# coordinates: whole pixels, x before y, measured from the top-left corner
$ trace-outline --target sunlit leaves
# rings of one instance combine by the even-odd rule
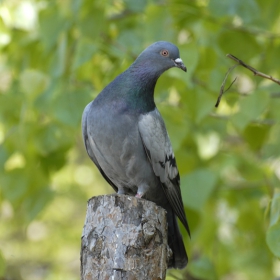
[[[134,12],[142,12],[144,9],[146,5],[146,0],[141,1],[135,0],[124,0],[124,3],[127,9]]]
[[[261,148],[267,139],[269,131],[269,126],[265,125],[249,124],[245,129],[243,134],[244,136],[244,138],[253,150],[257,150],[261,149]]]
[[[266,241],[269,247],[272,252],[276,257],[280,258],[280,207],[280,195],[279,190],[276,190],[271,203],[270,216],[270,226],[267,232],[266,237]]]
[[[145,39],[150,43],[157,41],[162,40],[167,37],[168,38],[173,39],[174,31],[174,29],[170,29],[169,27],[172,23],[172,19],[169,13],[167,8],[163,7],[162,9],[158,9],[158,5],[150,5],[147,9],[147,22],[145,34]],[[165,18],[164,22],[160,19]],[[152,29],[148,27],[153,26],[153,29]]]
[[[257,3],[253,0],[249,0],[245,1],[241,0],[232,1],[228,0],[221,1],[215,0],[210,0],[209,5],[209,10],[213,16],[221,17],[230,16],[235,17],[233,16],[240,18],[243,22],[248,23],[249,23],[258,18],[260,10]]]
[[[208,170],[199,169],[182,177],[181,181],[182,189],[182,194],[185,198],[185,203],[188,207],[201,212],[205,203],[208,199],[212,192],[216,184],[217,180],[217,175],[212,172]]]
[[[86,90],[76,90],[78,91],[73,91],[62,93],[55,98],[53,102],[52,111],[54,117],[62,123],[71,127],[76,128],[80,124],[81,118],[81,113],[87,104],[90,100],[90,92]]]
[[[217,279],[217,277],[214,266],[209,259],[204,257],[205,258],[200,258],[192,262],[189,267],[189,270],[191,274],[199,279],[208,280],[213,280]]]
[[[88,38],[82,38],[82,39],[78,41],[75,54],[73,65],[72,67],[73,69],[74,70],[80,66],[84,63],[89,61],[92,57],[95,52],[97,51],[97,47],[93,40],[92,40]]]
[[[266,240],[269,247],[272,252],[276,257],[280,258],[280,242],[279,238],[280,234],[280,223],[277,223],[269,228],[267,232]]]
[[[240,101],[240,108],[238,113],[234,115],[231,119],[233,123],[237,128],[242,130],[246,127],[248,123],[261,117],[262,113],[264,112],[268,105],[270,101],[268,93],[264,91],[255,91],[255,92],[248,96],[243,97]]]
[[[20,86],[23,93],[30,95],[35,96],[43,92],[46,88],[49,82],[48,77],[41,72],[34,70],[28,69],[21,73],[21,74],[19,78],[20,82]]]
[[[225,54],[229,53],[234,55],[242,60],[244,60],[244,50],[246,50],[246,58],[247,60],[255,56],[259,55],[260,51],[260,48],[255,36],[241,31],[229,30],[225,30],[227,31],[222,32],[218,40],[220,46],[224,53]]]
[[[4,277],[6,269],[6,262],[4,257],[1,251],[0,252],[0,276],[3,277]]]
[[[36,131],[35,136],[34,143],[33,143],[39,155],[46,155],[55,151],[57,151],[66,147],[71,148],[69,147],[73,144],[71,134],[72,131],[68,128],[55,123],[47,123],[49,124],[41,125]]]
[[[192,119],[195,123],[200,123],[213,109],[215,102],[215,97],[208,91],[203,90],[205,89],[195,89],[191,91],[187,89],[185,93],[184,92],[183,101],[185,102],[186,110],[187,108],[187,113]]]
[[[62,15],[57,5],[53,4],[53,7],[48,9],[43,10],[40,15],[40,26],[41,32],[42,42],[44,45],[46,51],[49,52],[54,45],[56,44],[61,33],[68,27],[69,23]]]
[[[277,19],[279,19],[279,14],[278,12],[280,8],[280,2],[278,1],[273,1],[271,5],[265,5],[264,1],[260,0],[256,0],[256,3],[259,7],[260,12],[261,10],[261,16],[257,18],[257,23],[264,28],[271,28],[271,31],[276,31],[277,29]]]
[[[183,59],[185,64],[187,68],[187,74],[186,74],[184,79],[183,80],[186,84],[187,86],[191,88],[193,85],[192,81],[192,77],[199,61],[200,61],[201,57],[197,51],[197,47],[196,42],[192,42],[186,45],[184,45],[180,46],[180,54]],[[186,36],[187,36],[187,34],[183,35]],[[183,94],[185,93],[180,93]]]

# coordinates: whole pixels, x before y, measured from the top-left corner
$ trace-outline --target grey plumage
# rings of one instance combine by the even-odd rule
[[[168,42],[161,41],[155,43],[144,50],[130,67],[116,78],[90,103],[85,108],[82,119],[83,138],[88,155],[95,164],[103,176],[116,192],[123,194],[135,195],[154,202],[167,210],[168,228],[168,241],[173,253],[173,257],[170,261],[169,267],[182,268],[186,266],[188,260],[177,222],[176,215],[180,219],[186,229],[190,233],[183,205],[180,188],[180,180],[175,158],[164,122],[154,103],[154,88],[159,77],[162,73],[172,67],[178,67],[185,71],[187,70],[179,56],[179,51],[176,46]]]

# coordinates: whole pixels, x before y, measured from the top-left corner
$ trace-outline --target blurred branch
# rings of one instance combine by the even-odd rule
[[[270,196],[270,198],[272,198],[274,193],[274,189],[268,177],[264,174],[264,180],[266,183],[267,189]]]
[[[240,65],[246,68],[252,72],[255,76],[259,76],[270,80],[280,85],[280,80],[277,79],[269,75],[263,73],[257,70],[236,57],[230,54],[225,55],[239,64],[236,65]]]
[[[215,105],[215,107],[218,107],[219,104],[222,96],[226,91],[228,91],[235,81],[236,81],[237,77],[232,81],[229,87],[225,90],[224,89],[225,84],[228,76],[231,71],[233,71],[233,69],[239,64],[236,64],[229,68],[229,70],[228,70],[224,79],[222,85],[220,89],[220,93],[218,97],[217,101]]]
[[[250,123],[262,125],[273,125],[277,122],[276,121],[272,119],[267,119],[259,120],[255,119],[257,120],[252,120]],[[224,115],[212,113],[210,113],[209,116],[219,119],[224,120],[228,120],[230,119],[230,115],[228,116],[229,115]]]
[[[250,181],[231,181],[227,179],[226,186],[221,187],[220,191],[226,191],[231,190],[236,191],[240,190],[253,189],[259,189],[264,188],[264,187],[266,184],[265,180],[260,180],[252,182]]]
[[[136,14],[136,13],[128,9],[123,10],[122,12],[115,14],[111,15],[113,16],[108,17],[108,20],[111,21],[120,20],[127,17],[128,16],[130,16]]]
[[[230,29],[237,30],[248,34],[253,34],[258,36],[262,36],[267,38],[270,39],[276,39],[280,37],[280,34],[278,33],[274,33],[263,29],[251,27],[243,26],[245,25],[239,26],[238,26],[231,24],[227,24],[227,27]]]
[[[274,92],[276,93],[271,93],[271,98],[280,98],[280,92]]]
[[[240,65],[246,68],[252,72],[255,76],[259,76],[266,79],[270,80],[280,85],[280,80],[275,78],[271,76],[261,72],[256,69],[245,63],[241,60],[234,56],[230,54],[227,54],[226,56],[231,59],[238,63],[231,67],[230,67],[226,74],[226,75],[223,81],[220,89],[220,93],[217,100],[215,107],[218,107],[222,96],[232,85],[236,80],[236,77],[234,80],[230,85],[228,89],[226,90],[224,90],[224,86],[226,81],[229,74],[236,66]]]
[[[280,38],[280,33],[277,33],[269,31],[268,30],[257,27],[244,25],[245,24],[240,25],[236,25],[231,20],[230,22],[226,22],[224,26],[225,28],[226,29],[243,32],[243,33],[257,36],[261,36],[272,40]],[[220,18],[216,17],[212,15],[203,15],[203,18],[209,22],[213,23],[219,26],[220,26],[221,22],[220,23]],[[201,15],[197,15],[198,17]]]

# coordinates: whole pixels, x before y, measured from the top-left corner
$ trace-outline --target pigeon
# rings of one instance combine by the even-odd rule
[[[190,236],[190,231],[184,209],[180,187],[180,178],[175,158],[163,118],[157,108],[154,99],[154,91],[156,83],[161,74],[172,67],[177,67],[186,72],[186,67],[180,57],[178,48],[174,44],[164,41],[158,41],[148,47],[141,53],[130,67],[118,76],[100,92],[96,98],[85,107],[82,118],[82,134],[87,153],[105,179],[113,188],[119,194],[133,195],[153,202],[167,210],[168,234],[168,244],[173,253],[168,263],[168,267],[182,269],[187,265],[188,258],[178,224],[176,216],[179,218]]]

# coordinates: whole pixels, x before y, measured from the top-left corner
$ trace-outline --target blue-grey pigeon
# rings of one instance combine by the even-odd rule
[[[127,194],[152,201],[167,210],[168,232],[168,243],[173,255],[167,266],[181,269],[185,267],[188,261],[187,255],[177,221],[177,215],[190,235],[190,231],[184,211],[180,188],[180,179],[175,158],[165,124],[154,102],[154,90],[157,80],[163,72],[175,66],[186,72],[186,68],[180,57],[178,48],[174,44],[164,41],[160,41],[151,45],[143,51],[129,68],[114,79],[110,84],[106,86],[96,98],[85,107],[82,119],[82,126],[84,143],[88,154],[106,180],[118,194]]]

